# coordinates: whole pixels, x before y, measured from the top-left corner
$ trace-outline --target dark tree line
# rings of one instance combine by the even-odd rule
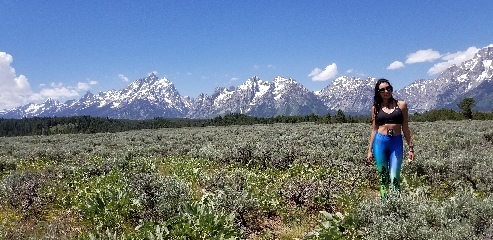
[[[332,117],[330,113],[322,116],[313,114],[302,116],[281,116],[283,115],[267,118],[254,117],[248,116],[243,114],[235,113],[228,114],[224,116],[219,116],[209,120],[206,125],[220,126],[235,125],[262,124],[285,123],[293,123],[310,122],[330,124],[331,123],[350,123],[365,122],[369,121],[369,116],[346,116],[341,109]]]
[[[150,120],[138,120],[116,119],[85,116],[74,116],[72,117],[38,117],[18,119],[0,119],[0,136],[12,136],[35,135],[69,134],[86,133],[111,132],[119,132],[133,130],[164,128],[172,128],[200,126],[208,120],[176,119],[155,118]]]
[[[330,113],[322,116],[312,114],[304,116],[277,116],[268,118],[254,117],[236,113],[232,113],[210,119],[174,119],[156,118],[148,120],[138,120],[116,119],[85,116],[61,117],[38,117],[18,119],[0,119],[0,136],[50,135],[55,134],[68,134],[87,133],[110,132],[117,132],[146,129],[193,127],[218,126],[262,124],[311,122],[322,124],[345,123],[370,123],[370,115],[365,115],[353,116],[344,114],[343,110],[339,110],[333,117]],[[493,113],[473,112],[472,109],[475,104],[474,99],[467,98],[457,105],[462,111],[456,111],[449,109],[443,109],[427,111],[423,113],[416,113],[409,116],[411,122],[439,121],[446,120],[463,120],[467,119],[484,120],[493,120]]]

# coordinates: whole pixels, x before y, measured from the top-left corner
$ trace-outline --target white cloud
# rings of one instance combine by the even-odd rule
[[[365,76],[366,74],[362,72],[357,71],[359,70],[352,69],[350,69],[345,72],[348,74],[350,74],[354,76],[358,76],[362,77],[360,76]]]
[[[321,69],[317,68],[313,69],[311,73],[307,76],[312,77],[313,82],[314,81],[325,81],[335,77],[338,73],[337,66],[335,63],[331,63],[333,64],[327,66],[323,72]]]
[[[438,74],[442,72],[452,65],[459,65],[463,62],[474,57],[474,56],[480,49],[477,48],[473,46],[474,47],[470,47],[465,51],[459,51],[455,53],[449,53],[445,54],[442,58],[443,62],[437,63],[431,68],[428,70],[428,74],[431,75]]]
[[[258,68],[259,70],[259,66],[258,65],[254,65],[253,68],[257,70]]]
[[[128,82],[129,80],[125,75],[121,74],[119,74],[118,77],[125,82]]]
[[[23,75],[17,76],[15,70],[11,65],[13,61],[13,57],[5,52],[0,52],[0,86],[1,84],[0,93],[0,109],[6,109],[16,107],[20,105],[25,104],[29,101],[29,95],[32,93],[30,85],[27,78]]]
[[[239,80],[238,79],[237,77],[234,77],[230,79],[230,82],[235,81]]]
[[[77,90],[82,90],[86,91],[90,89],[90,84],[85,82],[78,82],[77,86]]]
[[[425,50],[420,50],[414,53],[411,53],[408,55],[405,63],[408,64],[418,63],[425,62],[432,62],[441,57],[441,55],[439,52],[432,49],[429,49]]]
[[[45,99],[49,98],[56,99],[68,97],[74,97],[79,95],[77,89],[65,87],[61,86],[63,87],[47,88],[41,89],[40,93],[39,94],[41,98],[41,99]]]
[[[75,87],[69,86],[63,86],[63,83],[59,82],[60,83],[51,83],[48,88],[46,84],[41,84],[40,87],[41,89],[39,93],[31,94],[33,95],[29,97],[31,101],[42,100],[46,100],[47,98],[58,99],[71,98],[79,96],[79,91],[86,91],[90,89],[92,85],[98,84],[98,82],[87,78],[87,82],[78,82]]]
[[[27,78],[23,75],[16,76],[15,69],[10,65],[13,61],[13,57],[5,52],[0,52],[0,87],[0,109],[8,109],[24,105],[30,102],[43,101],[49,98],[56,99],[71,98],[79,96],[79,91],[86,91],[93,85],[97,84],[99,82],[87,79],[87,82],[78,82],[76,86],[64,86],[64,84],[60,82],[53,82],[49,84],[40,84],[39,86],[41,90],[38,92],[33,92]]]
[[[403,63],[399,61],[395,61],[391,63],[387,68],[387,69],[392,70],[401,68],[405,67]]]

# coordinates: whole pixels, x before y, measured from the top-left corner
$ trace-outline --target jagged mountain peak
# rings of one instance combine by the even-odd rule
[[[270,85],[271,84],[267,82],[260,79],[259,77],[255,76],[253,77],[248,79],[236,89],[241,90],[258,90],[259,87],[264,86]]]
[[[261,79],[257,76],[256,75],[252,77],[246,80],[248,81],[246,82],[250,81],[254,82],[261,81]]]
[[[323,89],[314,93],[320,96],[328,96],[341,94],[347,94],[347,92],[353,92],[358,91],[361,89],[372,89],[377,80],[376,78],[366,77],[368,78],[362,78],[351,76],[343,76],[336,78],[333,82]]]
[[[342,110],[351,113],[366,112],[371,106],[373,99],[373,89],[377,79],[369,77],[365,78],[361,78],[352,76],[342,76],[335,79],[333,82],[323,89],[314,93],[324,102],[324,104],[332,111]]]
[[[354,77],[345,75],[343,76],[341,76],[337,78],[332,82],[335,84],[339,84],[344,83],[349,81],[353,81],[353,80],[358,78]]]
[[[44,103],[44,104],[55,105],[59,104],[60,102],[57,100],[51,99],[53,98],[48,98]]]
[[[221,86],[217,86],[217,88],[216,86],[213,92],[213,96],[215,94],[219,94],[224,91],[228,89],[226,88]]]
[[[154,72],[150,72],[146,78],[151,79],[155,79],[153,80],[159,79],[156,73]]]
[[[485,47],[479,50],[475,57],[478,57],[491,56],[492,53],[493,55],[493,44],[490,45]]]
[[[274,94],[278,94],[283,92],[285,88],[286,89],[297,88],[298,90],[300,89],[303,91],[308,91],[305,87],[300,84],[295,80],[291,78],[287,78],[279,76],[278,76],[273,80],[274,90]]]
[[[87,91],[81,98],[80,100],[84,101],[85,100],[89,100],[93,98],[94,98],[94,94],[89,91]]]
[[[165,87],[173,85],[174,84],[165,77],[160,78],[154,73],[150,73],[147,77],[136,80],[128,86],[131,88],[139,88],[145,86],[156,85],[160,85]]]
[[[297,83],[297,81],[291,78],[286,78],[281,76],[277,76],[273,81],[275,83]]]

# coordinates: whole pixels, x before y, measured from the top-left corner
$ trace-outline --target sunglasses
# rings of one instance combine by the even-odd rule
[[[386,86],[388,87],[378,89],[378,92],[383,93],[386,91],[391,92],[393,91],[391,90],[393,90],[391,86]]]

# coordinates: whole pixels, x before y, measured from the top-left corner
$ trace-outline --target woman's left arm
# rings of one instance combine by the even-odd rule
[[[408,153],[409,159],[410,161],[414,161],[414,148],[411,135],[411,130],[410,132],[408,121],[409,123],[409,117],[407,103],[404,101],[400,101],[399,108],[401,108],[403,116],[402,130],[407,143],[409,149]]]

